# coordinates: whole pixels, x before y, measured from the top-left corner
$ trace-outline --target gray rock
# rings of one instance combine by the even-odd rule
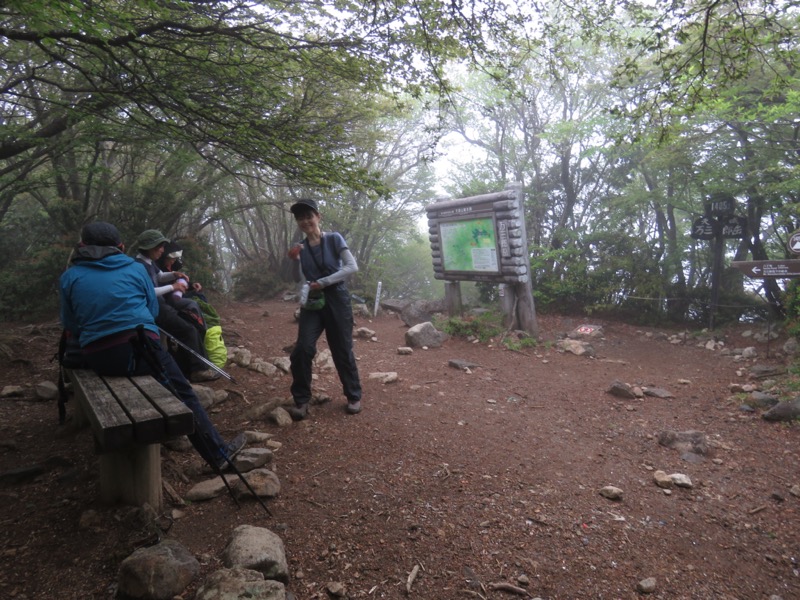
[[[249,369],[270,377],[276,375],[280,370],[274,365],[260,358],[257,358],[252,360],[248,368]]]
[[[439,331],[429,321],[412,326],[405,334],[405,340],[407,345],[413,348],[418,347],[439,347],[448,339],[448,335]]]
[[[595,350],[588,342],[566,338],[558,341],[555,346],[558,351],[567,352],[580,356],[586,355],[590,357],[595,356]]]
[[[605,392],[617,397],[631,399],[638,397],[632,387],[627,383],[615,380]]]
[[[599,494],[604,497],[611,500],[618,501],[622,500],[623,490],[617,487],[608,485],[610,486],[605,486],[599,490]]]
[[[639,593],[645,594],[649,594],[653,593],[656,589],[657,583],[655,577],[649,577],[639,581],[637,584],[636,588]]]
[[[407,326],[412,327],[419,324],[431,321],[434,314],[444,312],[446,308],[443,300],[433,301],[418,300],[410,303],[402,309],[400,315],[401,319]]]
[[[658,443],[663,446],[677,450],[680,452],[689,452],[703,456],[708,455],[708,446],[705,434],[699,431],[690,430],[682,432],[667,431],[663,431],[658,434]]]
[[[244,598],[251,600],[287,600],[286,592],[284,584],[278,581],[265,579],[263,574],[253,570],[241,568],[234,568],[230,569],[221,569],[212,573],[198,590],[194,600],[240,600]]]
[[[747,403],[754,408],[769,409],[778,404],[779,398],[771,394],[761,392],[756,390],[751,393]]]
[[[247,349],[240,347],[235,347],[233,348],[229,348],[228,356],[228,360],[232,363],[244,368],[249,367],[252,357],[251,352]]]
[[[288,566],[283,543],[280,537],[268,529],[247,525],[240,525],[234,529],[231,540],[223,552],[223,562],[227,568],[239,567],[260,572],[268,579],[274,579],[286,583],[289,578]]]
[[[58,387],[55,383],[48,381],[36,383],[34,388],[35,390],[36,397],[43,400],[53,400],[57,398],[59,393],[58,391]]]
[[[219,476],[215,478],[203,481],[193,486],[185,495],[185,499],[192,502],[209,500],[217,497],[227,490],[223,481]]]
[[[287,357],[274,357],[270,359],[270,362],[282,372],[288,374],[290,371],[291,360]]]
[[[266,468],[260,468],[248,472],[245,477],[250,486],[259,498],[271,498],[277,496],[280,492],[281,486],[280,481],[275,473]],[[238,498],[244,498],[252,496],[251,492],[243,482],[238,477],[228,478],[234,495]]]
[[[672,393],[667,390],[660,388],[644,388],[643,393],[647,396],[654,397],[662,399],[667,399],[676,397]]]
[[[368,375],[369,380],[377,380],[384,384],[396,382],[399,380],[399,376],[397,372],[373,372]]]
[[[121,563],[118,578],[119,596],[140,600],[170,600],[183,592],[200,572],[200,564],[183,545],[173,540],[166,540],[152,547],[138,549]]]
[[[753,365],[748,372],[751,379],[762,379],[782,375],[786,373],[786,368],[782,366],[768,365]]]
[[[463,359],[451,359],[448,361],[448,365],[453,368],[463,371],[469,369],[474,369],[480,365]]]
[[[286,427],[291,425],[293,421],[290,415],[286,409],[282,407],[275,407],[269,414],[269,420],[271,421],[280,427]]]
[[[24,395],[24,387],[17,385],[8,385],[4,386],[0,392],[0,397],[4,398],[15,397],[20,397]]]
[[[792,421],[800,418],[800,397],[793,400],[780,402],[762,415],[762,418],[767,421],[775,422],[782,421]]]
[[[267,448],[255,447],[256,448],[245,447],[234,459],[234,464],[240,472],[248,472],[271,463],[273,456],[273,452]]]

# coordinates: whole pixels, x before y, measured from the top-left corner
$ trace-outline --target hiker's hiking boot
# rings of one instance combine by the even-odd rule
[[[246,445],[246,437],[244,433],[240,433],[227,444],[224,449],[228,459],[232,460]],[[219,470],[223,470],[228,467],[228,461],[225,456],[221,456],[217,461],[217,466]]]
[[[349,401],[347,405],[346,410],[348,414],[353,415],[360,413],[362,409],[360,401]]]
[[[304,420],[308,415],[308,403],[291,406],[288,410],[289,415],[291,416],[292,420],[297,421]]]
[[[221,377],[220,373],[219,373],[212,369],[207,369],[205,370],[195,371],[191,373],[189,379],[191,383],[197,383],[217,380]]]

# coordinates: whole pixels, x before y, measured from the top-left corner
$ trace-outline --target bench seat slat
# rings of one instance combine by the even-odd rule
[[[105,381],[133,423],[134,441],[139,444],[159,443],[166,438],[166,429],[162,415],[141,393],[139,389],[127,378],[117,377],[104,377]]]
[[[76,396],[83,408],[84,413],[91,423],[99,447],[105,450],[117,449],[131,444],[134,439],[134,431],[133,424],[128,416],[118,403],[104,381],[92,371],[84,370],[73,370],[68,372],[76,389]]]
[[[169,437],[174,437],[191,434],[194,430],[194,418],[191,410],[163,386],[150,376],[137,376],[132,378],[133,382],[165,418],[166,426],[166,432]]]

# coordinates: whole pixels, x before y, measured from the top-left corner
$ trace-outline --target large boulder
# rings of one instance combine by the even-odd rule
[[[412,348],[431,347],[440,347],[449,337],[446,333],[439,331],[429,322],[425,322],[413,326],[406,332],[405,336],[406,344]]]

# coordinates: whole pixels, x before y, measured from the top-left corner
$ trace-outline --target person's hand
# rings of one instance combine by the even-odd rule
[[[179,279],[184,279],[188,282],[190,280],[189,276],[182,272],[177,271],[173,271],[174,275],[176,276],[176,280]]]
[[[191,284],[192,289],[196,292],[200,293],[202,289],[202,285],[198,282],[196,282]]]
[[[309,289],[313,291],[315,291],[323,289],[322,285],[315,281],[309,284]]]
[[[172,284],[173,291],[182,292],[186,292],[188,287],[185,281],[181,279],[176,281]]]
[[[302,247],[302,243],[297,243],[292,246],[289,250],[287,254],[290,259],[295,260],[299,259],[300,254]]]

